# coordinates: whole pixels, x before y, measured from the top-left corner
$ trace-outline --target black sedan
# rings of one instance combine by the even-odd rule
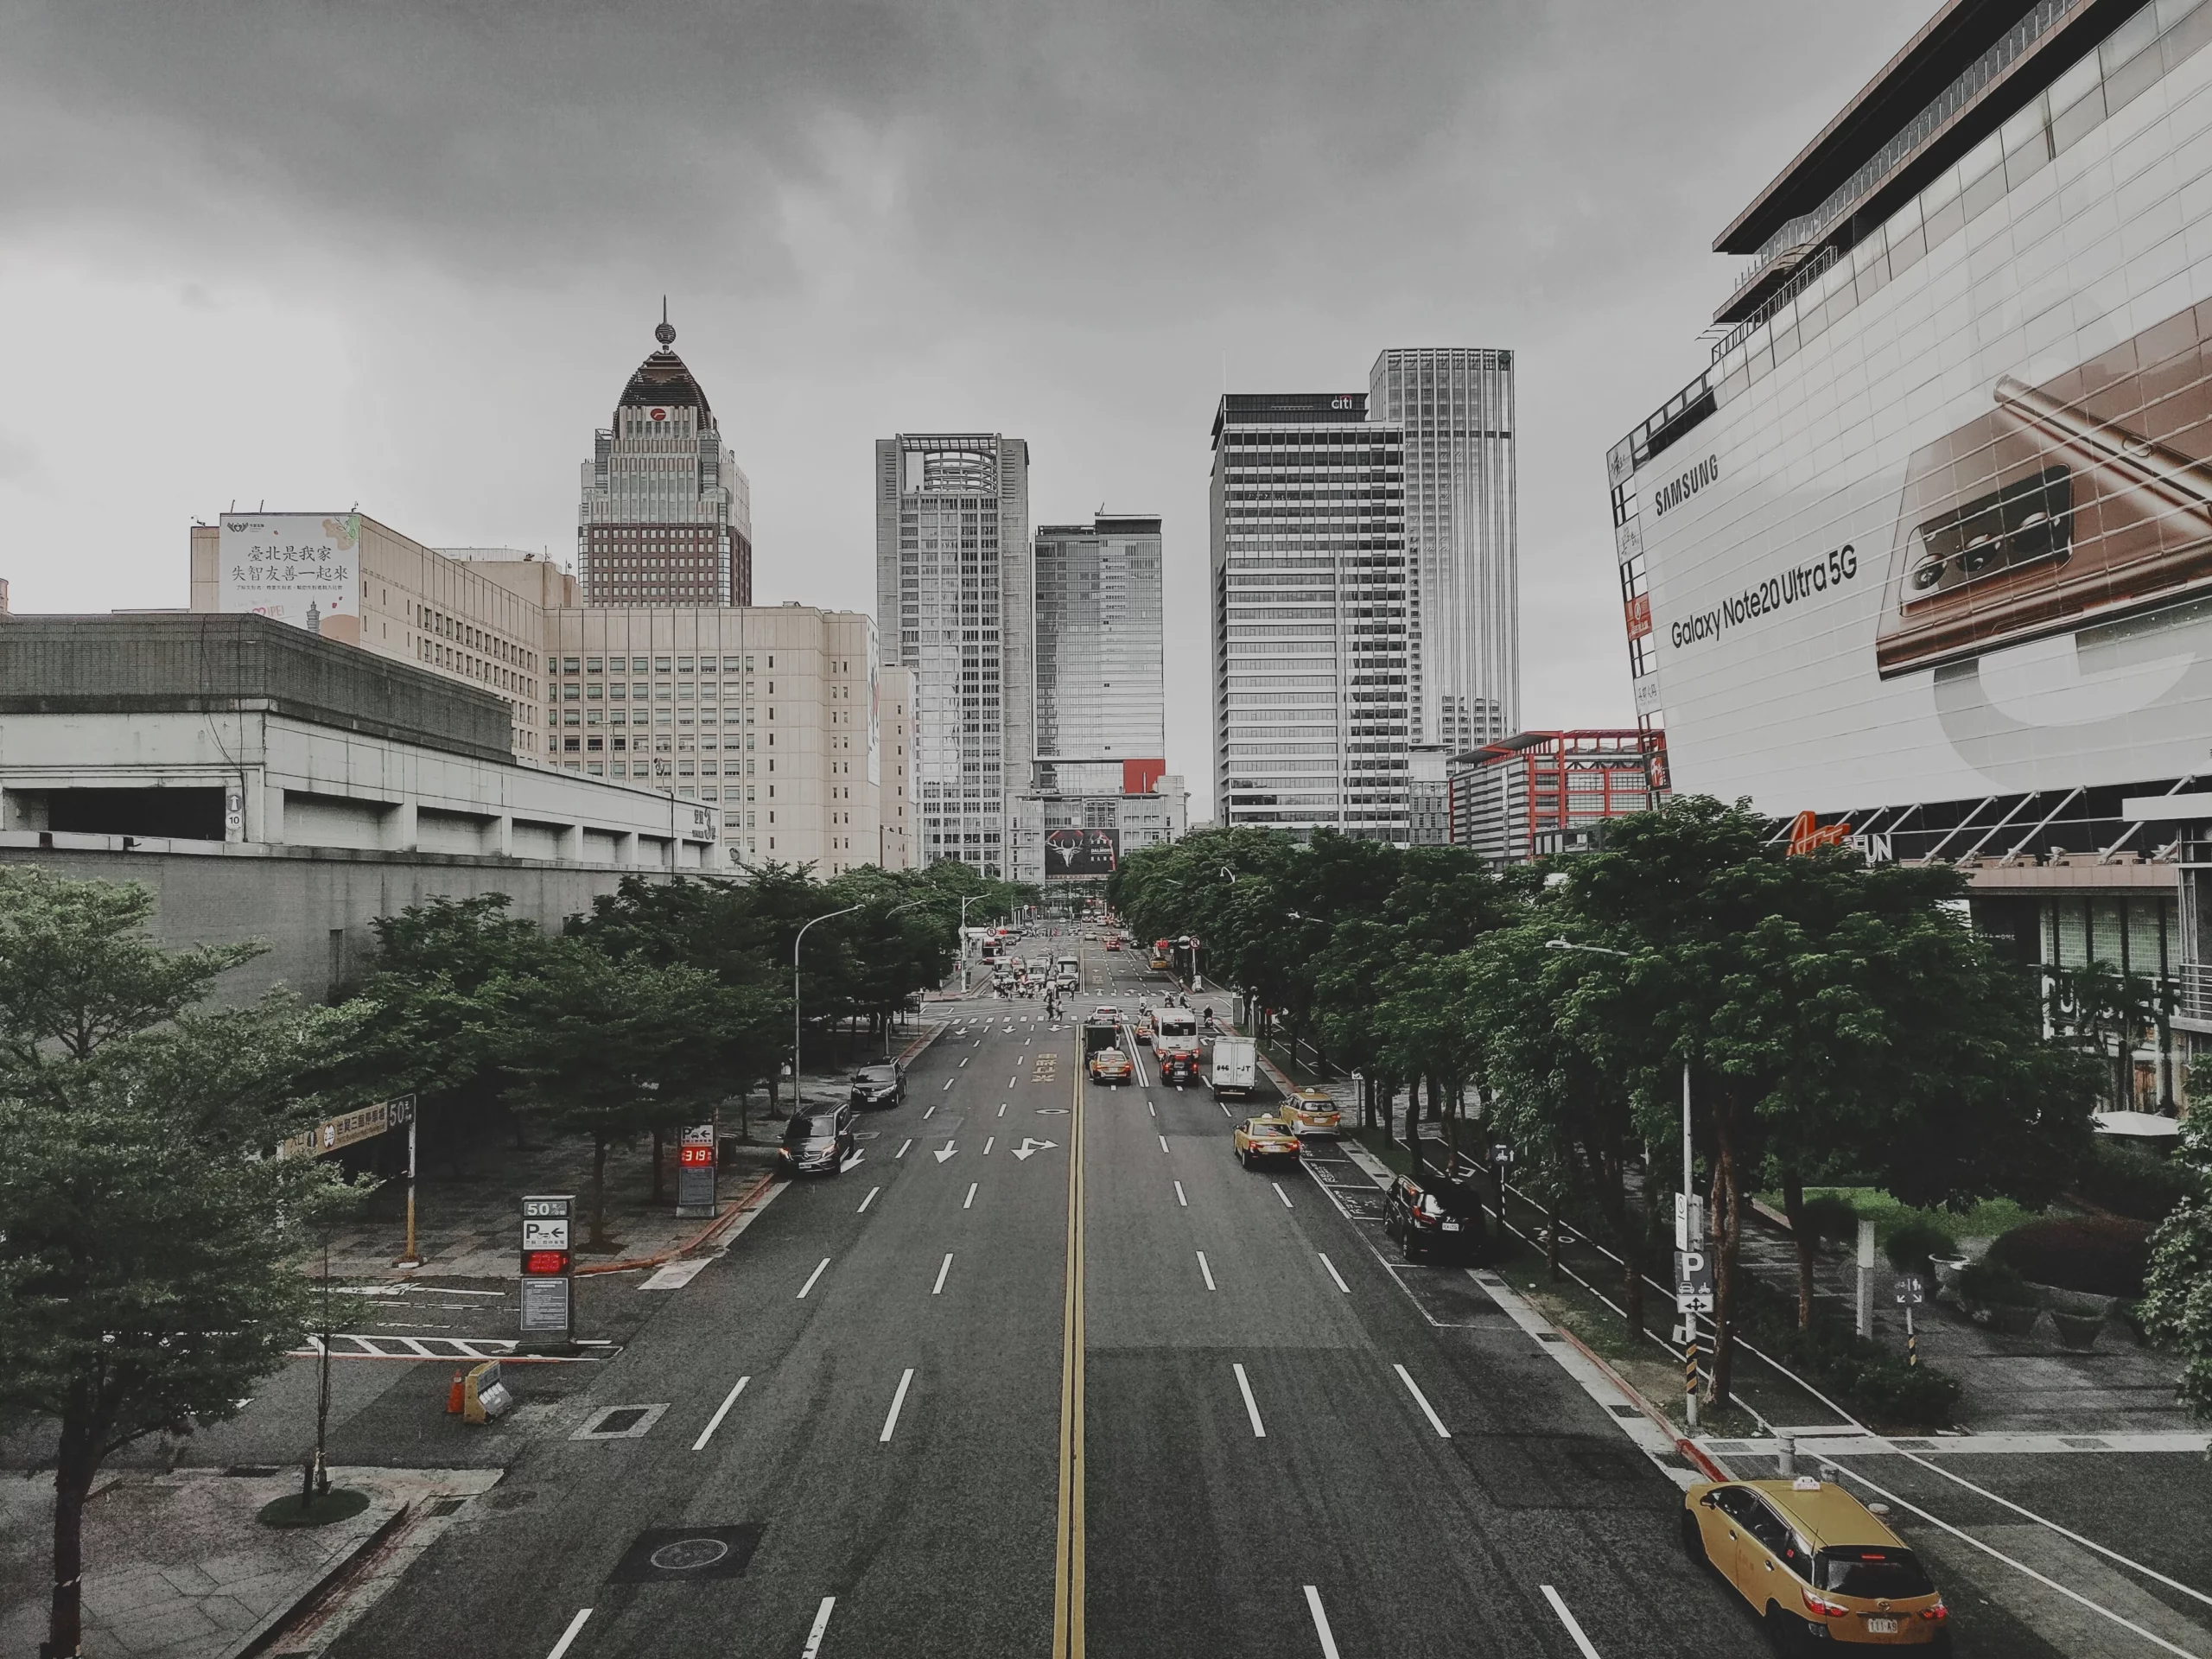
[[[856,1109],[888,1108],[903,1104],[906,1096],[906,1077],[903,1068],[893,1062],[859,1068],[852,1076],[849,1103]]]
[[[830,1111],[815,1108],[792,1116],[788,1122],[778,1154],[778,1166],[787,1173],[837,1174],[845,1160],[858,1149],[850,1107],[842,1107]]]

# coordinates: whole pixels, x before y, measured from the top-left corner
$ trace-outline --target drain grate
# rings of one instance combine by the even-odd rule
[[[643,1437],[668,1409],[666,1403],[638,1406],[617,1406],[600,1408],[569,1437],[573,1440],[611,1440]]]
[[[2072,1449],[2086,1451],[2101,1451],[2109,1449],[2109,1442],[2093,1437],[2061,1437],[2061,1444]]]
[[[429,1506],[428,1514],[435,1517],[449,1516],[458,1512],[467,1500],[460,1497],[448,1497],[436,1500]]]
[[[744,1573],[762,1535],[760,1527],[749,1524],[722,1527],[697,1526],[652,1529],[640,1533],[610,1574],[610,1583],[660,1583],[733,1579]]]

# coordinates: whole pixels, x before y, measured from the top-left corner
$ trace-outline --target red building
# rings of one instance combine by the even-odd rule
[[[1455,756],[1449,777],[1452,842],[1478,849],[1495,865],[1522,862],[1548,854],[1586,849],[1592,842],[1592,830],[1605,819],[1646,810],[1652,804],[1643,733],[1632,729],[1527,732]]]

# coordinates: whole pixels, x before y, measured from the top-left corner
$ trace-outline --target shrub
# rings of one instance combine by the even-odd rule
[[[2163,1221],[2185,1198],[2203,1191],[2203,1179],[2186,1165],[2100,1137],[2091,1160],[2079,1170],[2075,1190],[2088,1202],[2121,1215],[2153,1224]]]
[[[1985,1259],[1962,1268],[1957,1281],[1957,1295],[1966,1303],[1985,1306],[2035,1306],[2039,1299],[2019,1271],[2008,1264]]]
[[[1758,1347],[1879,1427],[1933,1428],[1949,1424],[1962,1387],[1954,1377],[1927,1365],[1908,1366],[1903,1355],[1859,1336],[1823,1315],[1807,1331],[1795,1324],[1796,1299],[1784,1296],[1746,1275],[1738,1313],[1743,1332]]]
[[[1936,1255],[1951,1256],[1956,1249],[1950,1231],[1934,1220],[1916,1217],[1902,1223],[1890,1231],[1885,1246],[1888,1261],[1899,1274],[1917,1274],[1931,1292],[1936,1281],[1931,1259]]]
[[[1850,1199],[1836,1192],[1817,1192],[1803,1198],[1801,1207],[1802,1224],[1808,1236],[1817,1241],[1847,1242],[1856,1238],[1859,1216]]]
[[[2024,1280],[2078,1292],[2130,1299],[2141,1295],[2148,1260],[2149,1224],[2126,1217],[2082,1217],[2033,1222],[2003,1235],[1990,1249],[1988,1262],[2011,1269]]]

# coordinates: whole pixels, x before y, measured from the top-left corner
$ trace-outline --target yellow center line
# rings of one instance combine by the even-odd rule
[[[1058,1481],[1053,1659],[1081,1659],[1084,1654],[1084,1079],[1079,1064],[1072,1071],[1062,1380],[1058,1447]],[[1072,1040],[1082,1040],[1078,1027]]]

